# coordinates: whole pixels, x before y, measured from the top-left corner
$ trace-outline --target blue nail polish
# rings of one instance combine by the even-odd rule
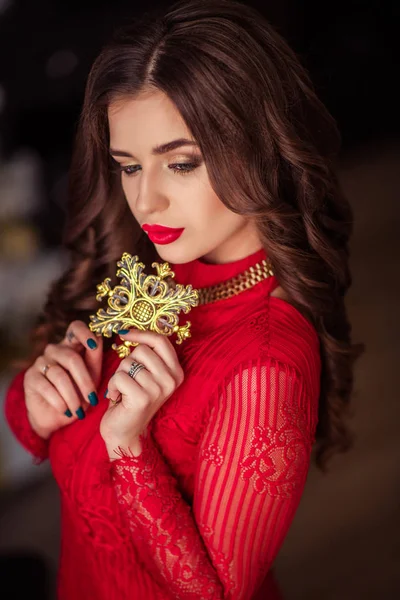
[[[64,414],[69,417],[71,418],[73,416],[71,411],[69,410],[71,409],[67,409]]]
[[[108,393],[108,388],[107,388],[104,394],[104,398],[106,398]]]
[[[129,333],[129,329],[122,329],[118,331],[118,334],[121,335],[127,335],[125,334]]]
[[[98,398],[96,393],[95,392],[91,392],[88,396],[90,403],[90,404],[94,406],[98,404]]]
[[[76,412],[77,415],[79,419],[83,419],[85,416],[85,414],[82,408],[83,407],[79,407]]]
[[[90,338],[87,340],[87,344],[90,349],[94,349],[97,348],[97,344],[95,340]]]

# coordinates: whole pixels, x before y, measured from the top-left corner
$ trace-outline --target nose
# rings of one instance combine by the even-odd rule
[[[168,201],[161,189],[160,183],[155,174],[153,173],[141,171],[138,175],[139,184],[138,184],[136,201],[135,204],[136,213],[145,216],[155,213],[161,213],[168,207]]]

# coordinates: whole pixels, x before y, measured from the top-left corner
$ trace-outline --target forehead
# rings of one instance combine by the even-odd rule
[[[142,93],[134,97],[129,96],[113,101],[108,108],[108,116],[110,135],[113,140],[113,144],[130,140],[138,141],[142,140],[153,146],[158,143],[177,137],[188,137],[189,132],[179,112],[167,95],[159,91]]]

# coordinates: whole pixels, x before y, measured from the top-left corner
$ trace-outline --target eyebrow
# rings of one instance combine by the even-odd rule
[[[153,155],[161,155],[176,149],[183,146],[189,145],[198,147],[198,144],[195,142],[184,138],[180,138],[163,144],[155,147],[151,150]],[[114,156],[125,157],[132,158],[133,157],[129,152],[110,148],[110,154]]]

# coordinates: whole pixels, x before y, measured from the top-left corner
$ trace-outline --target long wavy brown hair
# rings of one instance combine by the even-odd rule
[[[150,12],[117,32],[95,61],[88,78],[71,167],[69,203],[63,243],[69,253],[69,268],[53,286],[42,314],[32,336],[33,346],[31,362],[42,352],[47,343],[61,341],[69,323],[75,319],[87,320],[98,307],[95,297],[96,284],[109,276],[115,284],[115,264],[125,250],[138,255],[146,265],[158,259],[155,248],[132,215],[123,194],[119,175],[113,169],[109,149],[107,107],[115,98],[133,96],[147,89],[161,90],[174,102],[204,156],[211,184],[221,201],[234,212],[253,218],[275,274],[290,301],[313,323],[320,340],[322,367],[319,418],[316,435],[316,465],[324,471],[331,454],[351,448],[353,437],[345,421],[353,389],[353,364],[364,348],[363,344],[353,345],[344,297],[351,284],[349,265],[349,241],[353,225],[353,213],[339,186],[334,164],[340,147],[340,137],[334,120],[316,95],[307,72],[281,35],[253,8],[232,0],[184,0],[163,11]]]

